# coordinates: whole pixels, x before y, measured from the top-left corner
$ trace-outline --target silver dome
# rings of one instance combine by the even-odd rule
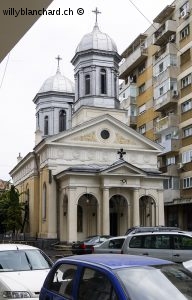
[[[117,47],[115,43],[106,33],[102,33],[99,28],[97,24],[97,22],[94,27],[92,32],[85,35],[84,36],[79,44],[76,49],[76,53],[79,52],[91,49],[107,51],[112,51],[117,52]]]
[[[74,93],[75,89],[74,87],[74,83],[72,81],[61,74],[60,71],[56,71],[58,72],[53,76],[50,77],[46,80],[45,81],[39,91],[39,93],[52,92],[50,91],[61,92],[70,93]]]

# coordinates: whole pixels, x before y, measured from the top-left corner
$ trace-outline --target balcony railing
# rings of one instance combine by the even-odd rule
[[[154,99],[154,110],[157,111],[161,111],[163,108],[163,110],[174,104],[177,104],[178,100],[178,96],[179,94],[177,90],[169,90],[164,94],[156,99]]]
[[[123,80],[126,74],[129,75],[133,69],[137,67],[148,55],[148,53],[147,48],[141,47],[141,46],[137,48],[136,48],[134,52],[131,54],[130,54],[128,58],[126,58],[124,62],[120,65],[119,70],[120,75],[119,78]]]
[[[153,35],[153,42],[154,44],[159,46],[168,41],[169,37],[176,32],[176,28],[177,24],[176,21],[172,20],[167,20]]]
[[[157,122],[155,128],[155,133],[161,133],[171,127],[178,127],[179,122],[179,118],[178,115],[168,115],[170,116],[165,116],[167,117],[162,118],[158,121]]]

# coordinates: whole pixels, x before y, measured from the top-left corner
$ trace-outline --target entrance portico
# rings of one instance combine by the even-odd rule
[[[59,203],[63,203],[67,200],[67,204],[63,205],[63,210],[60,214],[60,226],[59,231],[63,241],[71,242],[84,239],[88,236],[98,234],[118,236],[119,235],[124,235],[127,229],[132,226],[137,226],[141,225],[146,226],[165,225],[162,222],[164,213],[161,183],[161,179],[159,175],[153,175],[153,180],[145,173],[141,170],[132,166],[124,160],[121,160],[112,165],[119,166],[111,173],[111,166],[96,172],[94,168],[86,172],[84,167],[80,170],[70,168],[70,172],[67,170],[59,174],[58,183],[61,189],[63,187],[63,193],[60,193]],[[122,169],[122,165],[124,168],[124,174],[119,174],[118,170]],[[136,170],[130,174],[130,168]],[[70,182],[74,182],[73,186],[70,186]],[[133,187],[133,182],[135,183],[136,187]],[[78,179],[81,175],[81,180]],[[82,175],[82,169],[84,170]]]

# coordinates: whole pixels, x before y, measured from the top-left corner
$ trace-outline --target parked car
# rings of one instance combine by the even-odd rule
[[[0,299],[27,298],[35,298],[35,299],[39,297],[40,290],[47,275],[50,269],[53,264],[49,257],[45,253],[39,249],[35,247],[21,244],[13,244],[0,244]]]
[[[192,260],[187,261],[183,262],[183,266],[191,272],[192,272]]]
[[[149,256],[163,259],[167,259],[179,263],[192,259],[192,235],[185,232],[175,231],[164,231],[160,232],[154,232],[138,233],[131,235],[127,236],[124,243],[122,247],[122,254],[129,254]]]
[[[121,254],[121,249],[126,237],[127,236],[119,236],[111,238],[110,238],[102,243],[98,245],[93,246],[93,252],[96,253],[114,253]]]
[[[94,236],[91,236],[82,241],[78,241],[72,244],[72,254],[91,254],[93,251],[94,250],[93,247],[94,246],[103,242],[111,237],[110,235],[98,235]]]
[[[44,283],[40,293],[40,300],[45,300],[49,299],[56,300],[63,300],[67,299],[80,300],[136,300],[140,299],[147,300],[151,299],[156,300],[168,299],[173,300],[186,299],[191,300],[192,290],[192,273],[187,270],[180,264],[176,264],[169,261],[153,258],[130,255],[109,254],[92,254],[90,255],[65,257],[56,261],[49,273]]]
[[[126,231],[125,235],[133,234],[135,233],[146,232],[163,231],[172,231],[177,230],[175,231],[181,230],[181,229],[177,227],[161,226],[135,226],[130,228]]]

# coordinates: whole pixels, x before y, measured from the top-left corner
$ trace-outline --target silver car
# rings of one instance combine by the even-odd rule
[[[153,257],[170,260],[179,263],[192,259],[192,237],[191,233],[171,231],[169,232],[155,232],[137,233],[126,237],[125,241],[122,248],[122,254],[128,254],[141,255]]]
[[[97,245],[94,246],[94,248],[93,253],[112,253],[121,254],[121,252],[122,246],[125,240],[126,236],[119,236],[108,239],[101,244]]]

